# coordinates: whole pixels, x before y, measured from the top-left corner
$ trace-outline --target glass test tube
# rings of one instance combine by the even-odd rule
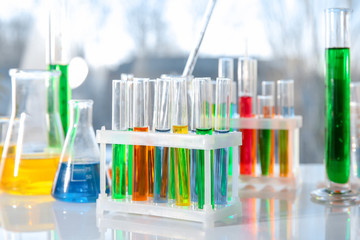
[[[178,77],[180,78],[172,78],[171,83],[172,83],[171,88],[172,95],[171,98],[171,115],[172,127],[173,133],[180,134],[188,134],[187,102],[187,89],[186,78]],[[188,206],[191,204],[190,193],[190,183],[189,160],[189,150],[181,148],[174,148],[174,166],[175,200],[175,204],[179,206]]]
[[[271,152],[272,134],[271,136],[272,130],[270,129],[259,129],[258,132],[258,139],[259,155],[261,170],[261,175],[266,176],[270,175],[271,159]],[[259,118],[272,118],[273,114],[274,106],[274,100],[272,96],[259,96],[257,97],[258,101],[258,114]]]
[[[350,190],[349,182],[350,168],[350,76],[350,9],[328,9],[325,11],[326,47],[325,53],[326,63],[326,90],[325,94],[326,98],[325,105],[326,109],[325,124],[325,157],[326,171],[329,182],[329,190],[332,192],[346,192]]]
[[[273,105],[272,115],[271,118],[274,118],[275,116],[275,82],[273,81],[262,81],[262,95],[265,96],[272,96],[274,104]],[[270,161],[269,172],[269,176],[273,176],[274,175],[275,155],[275,130],[271,130],[271,149],[270,156],[271,160]]]
[[[210,78],[196,78],[193,80],[194,98],[194,106],[195,122],[196,134],[201,135],[212,135],[212,110],[213,106],[212,97],[212,84]],[[196,185],[198,200],[198,208],[203,209],[205,202],[205,150],[196,150]],[[213,203],[213,196],[212,198],[211,198]]]
[[[256,71],[253,69],[256,65],[252,62],[256,61],[256,60],[246,57],[238,59],[238,84],[239,106],[239,110],[238,110],[240,117],[245,118],[254,118],[253,100],[256,96],[254,87],[255,87],[254,81],[257,81],[254,75]],[[240,148],[240,174],[245,175],[255,175],[256,155],[256,130],[252,129],[241,129],[242,135],[242,145]]]
[[[157,80],[155,93],[155,131],[161,133],[168,133],[171,131],[170,110],[170,83],[171,83],[169,78],[163,78]],[[154,202],[159,203],[168,201],[168,180],[169,162],[170,152],[168,147],[155,147],[154,177],[154,193],[153,198]]]
[[[111,195],[113,199],[124,199],[126,196],[126,145],[118,144],[113,144],[112,149],[112,174]],[[127,89],[125,80],[113,80],[112,91],[112,130],[127,131],[128,126],[127,126],[126,103],[126,95]]]
[[[154,113],[155,109],[155,95],[156,79],[150,79],[148,83],[148,119],[149,131],[154,133],[155,129],[155,123],[154,125],[155,117]],[[149,197],[153,197],[154,177],[154,168],[155,150],[155,146],[148,146],[148,155],[149,175]]]
[[[277,101],[278,114],[280,117],[287,118],[294,116],[294,80],[277,80]],[[280,177],[289,177],[292,173],[292,153],[290,150],[291,145],[293,140],[289,136],[289,130],[279,130],[279,153]]]
[[[191,201],[192,203],[197,204],[198,200],[198,192],[196,184],[197,168],[196,161],[197,163],[197,150],[195,149],[191,149],[190,152],[190,181]],[[191,88],[190,96],[191,102],[187,105],[191,107],[191,115],[189,124],[189,128],[191,132],[191,133],[196,134],[195,119],[195,109],[194,96],[193,81],[194,81],[192,78],[191,84],[187,86]],[[189,88],[188,91],[189,93]]]
[[[231,87],[231,103],[230,116],[233,117],[236,115],[238,107],[237,106],[237,98],[238,100],[237,93],[237,86],[236,82],[234,78],[234,60],[231,58],[219,58],[218,69],[218,77],[223,78],[229,78],[231,81],[232,86]],[[232,175],[232,147],[230,147],[229,152],[229,174]],[[230,127],[230,131],[233,131],[232,127],[231,129]]]
[[[353,165],[354,174],[355,178],[360,178],[360,128],[359,123],[360,125],[360,82],[353,82],[350,84],[351,96],[350,106],[351,114],[350,118],[351,120],[351,162]]]
[[[217,78],[216,83],[216,94],[215,131],[216,134],[221,134],[228,133],[230,129],[231,103],[231,94],[232,80],[228,78]],[[213,173],[214,191],[214,200],[215,206],[220,205],[227,205],[227,195],[229,156],[229,148],[223,148],[221,149],[216,149],[214,155],[214,169]]]
[[[148,196],[148,146],[140,146],[134,145],[133,162],[133,186],[132,201],[146,201]],[[133,81],[133,132],[148,132],[148,83],[149,79],[138,78],[134,78]]]
[[[61,72],[59,80],[59,111],[62,125],[65,135],[66,135],[69,125],[70,118],[68,101],[71,99],[71,89],[69,85],[68,78],[68,69],[70,58],[70,41],[68,12],[68,0],[50,0],[49,25],[49,31],[48,40],[46,48],[47,52],[47,62],[49,70],[57,70]]]
[[[127,92],[126,96],[127,110],[127,117],[128,131],[133,131],[133,75],[129,74],[121,74],[121,79],[127,81]],[[127,177],[128,189],[128,196],[132,195],[133,183],[133,145],[127,145],[127,173],[128,179]]]

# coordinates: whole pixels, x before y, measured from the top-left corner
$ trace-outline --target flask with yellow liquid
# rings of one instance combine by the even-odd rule
[[[57,168],[64,138],[58,108],[58,84],[60,72],[56,71],[28,70],[11,69],[9,73],[12,81],[12,111],[6,136],[3,147],[0,168],[0,189],[8,193],[22,195],[31,195],[50,194],[52,185]]]

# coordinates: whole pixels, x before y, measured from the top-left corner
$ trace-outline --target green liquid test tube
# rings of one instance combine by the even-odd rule
[[[201,135],[212,135],[212,125],[213,115],[213,108],[215,108],[215,103],[212,102],[213,86],[217,85],[212,83],[210,78],[196,78],[193,80],[194,98],[194,122],[195,120],[194,126],[196,129],[196,134]],[[205,202],[205,150],[196,150],[196,181],[195,185],[197,190],[198,202],[198,208],[203,210]],[[213,204],[213,197],[211,197],[211,201]],[[211,150],[211,155],[213,155],[212,152]],[[211,192],[213,193],[213,189]]]
[[[61,74],[59,80],[59,111],[62,125],[64,132],[64,134],[66,134],[68,129],[69,123],[69,109],[68,102],[71,98],[71,89],[69,85],[68,78],[68,65],[54,64],[49,64],[48,70],[57,70],[61,72]]]
[[[113,144],[112,169],[112,182],[111,195],[113,199],[122,199],[126,198],[126,145],[118,144]],[[126,101],[127,85],[126,80],[113,80],[112,91],[112,130],[127,131],[127,106]]]
[[[269,176],[270,174],[271,160],[271,136],[272,138],[271,132],[273,132],[269,129],[261,129],[259,130],[258,131],[258,139],[259,155],[261,170],[261,174],[264,176]],[[257,97],[258,101],[258,116],[261,118],[272,118],[273,114],[274,101],[273,96],[259,96]]]

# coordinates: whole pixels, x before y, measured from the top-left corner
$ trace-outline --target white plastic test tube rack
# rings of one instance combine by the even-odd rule
[[[234,170],[233,177],[236,181],[231,181],[231,186],[228,185],[229,196],[231,196],[230,202],[224,207],[216,209],[212,209],[211,202],[211,172],[210,151],[214,149],[233,147],[233,156],[239,156],[238,148],[241,144],[242,140],[242,136],[240,132],[233,132],[226,134],[203,135],[141,132],[133,132],[106,130],[103,126],[101,130],[97,130],[96,135],[97,142],[100,143],[100,194],[97,200],[97,214],[101,216],[106,211],[112,213],[118,212],[121,213],[138,214],[176,219],[198,222],[211,226],[214,222],[236,214],[240,212],[240,204],[238,194],[238,177],[239,171],[238,158],[233,161],[233,168]],[[154,203],[149,201],[141,202],[133,201],[128,198],[123,200],[113,200],[106,192],[106,144],[120,144],[131,145],[154,146],[193,149],[201,149],[205,150],[205,202],[204,209],[194,209],[191,207],[180,207],[167,203]]]
[[[274,170],[274,176],[262,176],[259,165],[259,161],[257,158],[257,163],[255,176],[243,175],[239,175],[239,186],[241,189],[245,185],[251,185],[257,187],[271,186],[272,187],[279,190],[284,189],[295,189],[301,185],[301,179],[299,165],[299,131],[302,126],[302,116],[293,116],[295,117],[283,118],[277,117],[269,119],[251,118],[242,118],[236,117],[231,119],[230,126],[234,129],[253,129],[258,130],[262,129],[281,130],[288,130],[289,165],[291,169],[290,174],[286,177],[279,177],[279,165],[275,163]],[[275,152],[277,152],[276,145],[275,147]],[[241,192],[240,193],[240,197],[242,197]],[[255,145],[258,145],[257,141]]]

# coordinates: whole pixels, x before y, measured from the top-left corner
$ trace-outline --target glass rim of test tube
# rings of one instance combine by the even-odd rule
[[[113,80],[112,83],[112,130],[126,130],[128,129],[127,116],[126,97],[127,99],[127,81],[125,80]]]
[[[230,114],[231,114],[230,110],[231,106],[230,107],[231,101],[231,90],[232,86],[231,86],[233,81],[229,78],[225,78],[219,77],[216,80],[215,113],[215,131],[229,131],[230,129],[230,118],[231,118]]]
[[[211,78],[207,77],[202,77],[204,78],[193,78],[194,103],[195,125],[195,129],[211,129],[212,127],[212,89]]]
[[[218,77],[229,78],[233,81],[234,81],[234,59],[230,57],[220,57],[218,61]]]
[[[348,8],[329,8],[324,10],[325,18],[325,25],[330,27],[330,23],[332,27],[331,31],[328,27],[325,27],[325,47],[327,48],[342,47],[350,47],[350,24],[348,24],[348,19],[344,21],[337,21],[334,19],[334,15],[339,14],[343,14],[344,19],[351,16],[350,15],[353,11],[352,9]]]
[[[275,82],[273,81],[262,81],[261,84],[262,87],[261,92],[263,96],[270,96],[270,95],[274,97],[275,99]]]
[[[157,80],[155,88],[155,120],[154,124],[156,130],[170,130],[171,128],[171,122],[170,113],[171,109],[170,107],[171,101],[170,91],[171,83],[171,79],[169,78],[161,78]]]
[[[257,96],[258,112],[258,117],[260,118],[264,118],[265,116],[264,109],[266,106],[269,112],[270,113],[266,113],[266,118],[271,118],[271,117],[273,113],[274,101],[273,96],[269,95],[259,95]]]
[[[147,103],[148,87],[148,83],[149,79],[147,78],[133,78],[132,83],[133,81],[133,127],[148,127],[148,112]],[[140,95],[136,94],[139,90],[140,94]]]
[[[171,77],[171,118],[172,126],[183,126],[188,125],[187,108],[187,78],[185,77]]]
[[[254,69],[255,65],[254,62],[258,61],[257,60],[253,58],[249,57],[241,57],[239,58],[238,59],[238,95],[239,97],[244,96],[249,96],[254,97],[255,93],[254,86],[253,82],[256,81],[255,73]]]
[[[17,79],[26,78],[34,78],[31,80],[44,80],[39,78],[40,77],[48,77],[46,78],[54,77],[58,77],[61,75],[61,71],[57,70],[50,70],[30,69],[12,68],[10,69],[9,70],[9,76],[19,78]]]
[[[279,116],[283,116],[288,114],[284,114],[284,108],[293,108],[294,106],[294,80],[292,79],[288,79],[286,80],[278,80],[277,83],[277,104],[278,110],[277,112]]]

